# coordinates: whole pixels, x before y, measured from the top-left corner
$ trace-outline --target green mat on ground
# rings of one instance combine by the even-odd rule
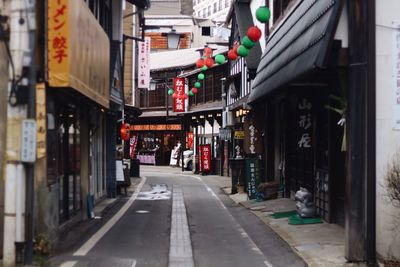
[[[289,217],[289,224],[293,225],[297,225],[312,224],[321,223],[323,222],[321,218],[302,218],[297,214]]]
[[[289,217],[293,215],[296,215],[297,214],[296,210],[292,210],[292,211],[279,212],[275,212],[269,216],[273,217],[271,218],[277,219]]]

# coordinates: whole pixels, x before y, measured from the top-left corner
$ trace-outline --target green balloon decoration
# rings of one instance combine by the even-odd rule
[[[244,57],[248,56],[249,51],[244,45],[240,45],[238,49],[237,50],[239,56]]]
[[[173,89],[169,89],[168,91],[168,95],[173,95],[174,91]]]
[[[204,80],[205,76],[203,73],[199,73],[201,74],[198,74],[198,80]]]
[[[242,41],[242,45],[244,45],[247,49],[251,49],[255,44],[255,42],[254,42],[248,38],[247,34],[246,37],[245,35]]]
[[[194,96],[194,93],[190,90],[188,94],[190,96]]]
[[[199,82],[195,82],[194,87],[196,88],[200,88],[201,87],[201,83]]]
[[[260,22],[265,23],[269,20],[270,16],[270,11],[268,7],[264,6],[260,7],[256,10],[256,17]]]
[[[201,69],[202,71],[206,71],[208,68],[208,67],[204,65]]]
[[[223,64],[225,61],[225,56],[221,54],[219,54],[215,56],[215,62],[218,64]]]

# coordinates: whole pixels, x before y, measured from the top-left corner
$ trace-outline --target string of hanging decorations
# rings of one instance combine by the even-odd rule
[[[183,92],[178,93],[173,90],[175,89],[169,89],[168,94],[175,98],[186,99],[190,96],[193,96],[198,93],[199,88],[203,85],[201,83],[205,78],[205,72],[216,64],[224,64],[226,60],[225,56],[222,54],[217,54],[213,59],[213,50],[209,47],[205,47],[203,51],[203,56],[196,61],[196,67],[201,69],[201,73],[198,74],[197,79],[194,83],[192,87],[187,94]],[[262,31],[256,26],[250,26],[247,31],[247,35],[242,38],[241,43],[236,43],[228,52],[227,56],[229,60],[235,60],[239,57],[246,57],[249,55],[250,49],[254,47],[255,43],[259,41],[262,35]],[[270,18],[270,9],[266,6],[260,6],[256,11],[256,19],[262,23],[267,23]]]

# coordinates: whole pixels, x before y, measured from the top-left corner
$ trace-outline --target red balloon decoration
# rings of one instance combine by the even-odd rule
[[[235,51],[232,49],[228,51],[228,55],[227,55],[230,60],[236,60],[238,56],[237,52],[236,54]]]
[[[174,99],[178,98],[178,94],[176,92],[172,94],[172,96]]]
[[[212,49],[209,47],[205,47],[204,50],[204,55],[207,57],[211,57],[212,55]]]
[[[214,64],[214,60],[211,58],[207,58],[205,61],[205,65],[209,68],[211,68]]]
[[[198,59],[196,63],[196,66],[199,68],[203,67],[205,63],[205,60],[201,58],[202,59]]]
[[[198,93],[198,89],[194,87],[190,90],[194,93],[192,94],[197,94]]]
[[[189,98],[187,97],[189,96],[185,93],[186,94],[183,94],[182,98],[185,99]]]
[[[262,33],[260,29],[256,26],[253,26],[248,29],[247,34],[248,37],[251,41],[256,42],[261,38]]]
[[[123,139],[125,141],[129,140],[130,136],[130,128],[129,124],[123,123],[121,126],[120,131],[120,135],[122,140]]]

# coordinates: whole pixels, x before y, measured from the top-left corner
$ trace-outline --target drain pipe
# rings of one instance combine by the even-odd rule
[[[367,262],[368,266],[373,267],[377,266],[376,257],[376,12],[376,0],[367,0],[367,17],[365,22],[367,25],[367,43],[368,48],[367,61],[368,65],[367,70],[367,88],[366,92],[367,96],[367,110],[366,114],[367,118],[366,137],[367,141],[366,156],[366,166],[367,170],[366,177],[367,181],[366,192],[366,224]]]

